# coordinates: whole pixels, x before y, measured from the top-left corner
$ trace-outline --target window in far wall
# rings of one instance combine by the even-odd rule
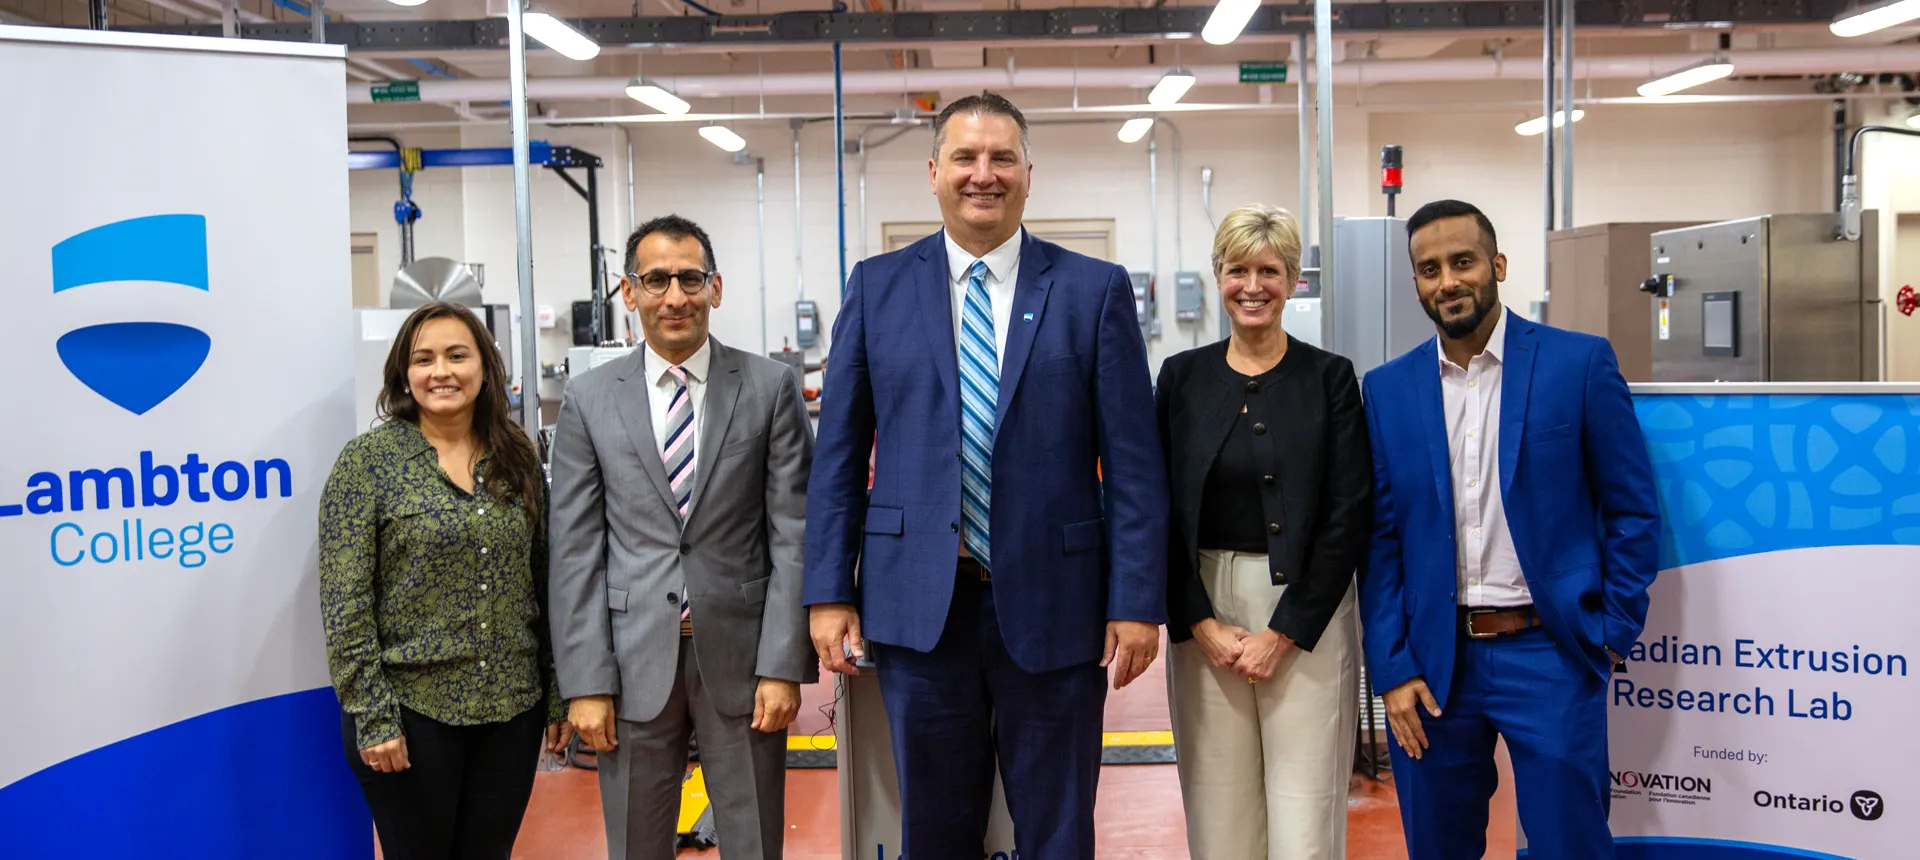
[[[1115,260],[1112,242],[1114,219],[1052,219],[1026,221],[1024,226],[1036,237],[1059,245],[1069,250],[1109,262]],[[899,250],[943,228],[940,222],[890,222],[882,224],[883,242],[878,253]]]
[[[353,306],[357,308],[371,308],[382,307],[378,255],[378,235],[374,233],[352,233],[351,238],[351,271]]]

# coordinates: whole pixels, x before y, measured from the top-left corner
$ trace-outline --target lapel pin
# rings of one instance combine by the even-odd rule
[[[1033,314],[1029,312],[1023,315],[1023,321],[1030,323],[1033,321]]]

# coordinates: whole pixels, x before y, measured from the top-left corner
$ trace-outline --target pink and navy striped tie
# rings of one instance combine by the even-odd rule
[[[662,445],[662,454],[677,512],[682,522],[686,521],[690,508],[695,464],[694,449],[694,419],[692,399],[688,385],[688,375],[684,367],[675,366],[668,369],[677,384],[668,408],[666,425],[668,429]]]

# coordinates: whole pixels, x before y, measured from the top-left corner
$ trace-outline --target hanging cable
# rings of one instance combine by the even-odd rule
[[[412,200],[413,174],[421,168],[421,150],[417,148],[403,148],[400,152],[400,180],[401,198],[394,205],[394,218],[400,228],[401,240],[401,265],[404,269],[415,260],[414,225],[422,215],[422,209]]]

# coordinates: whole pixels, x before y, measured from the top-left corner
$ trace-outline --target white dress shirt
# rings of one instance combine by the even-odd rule
[[[669,371],[674,365],[655,351],[650,344],[645,347],[646,377],[652,385],[649,401],[654,438],[661,449],[652,453],[657,457],[663,456],[667,433],[668,410],[678,383]],[[681,365],[688,375],[687,387],[693,410],[693,437],[696,468],[700,457],[701,429],[705,420],[704,397],[706,391],[712,354],[710,339]],[[689,503],[689,513],[699,501],[697,497]]]
[[[1439,349],[1439,370],[1448,440],[1457,533],[1457,601],[1462,606],[1498,607],[1526,605],[1532,601],[1516,552],[1501,496],[1499,458],[1503,355],[1508,310],[1501,306],[1499,319],[1485,350],[1462,368],[1448,359],[1444,349]]]
[[[985,285],[989,295],[996,347],[996,358],[1004,368],[1008,328],[1011,322],[1012,304],[1017,283],[1020,251],[1024,234],[1023,228],[1005,242],[982,257],[977,258],[962,248],[943,230],[950,272],[955,340],[957,351],[961,337],[962,316],[968,285],[968,272],[976,260],[984,260],[988,270]]]

